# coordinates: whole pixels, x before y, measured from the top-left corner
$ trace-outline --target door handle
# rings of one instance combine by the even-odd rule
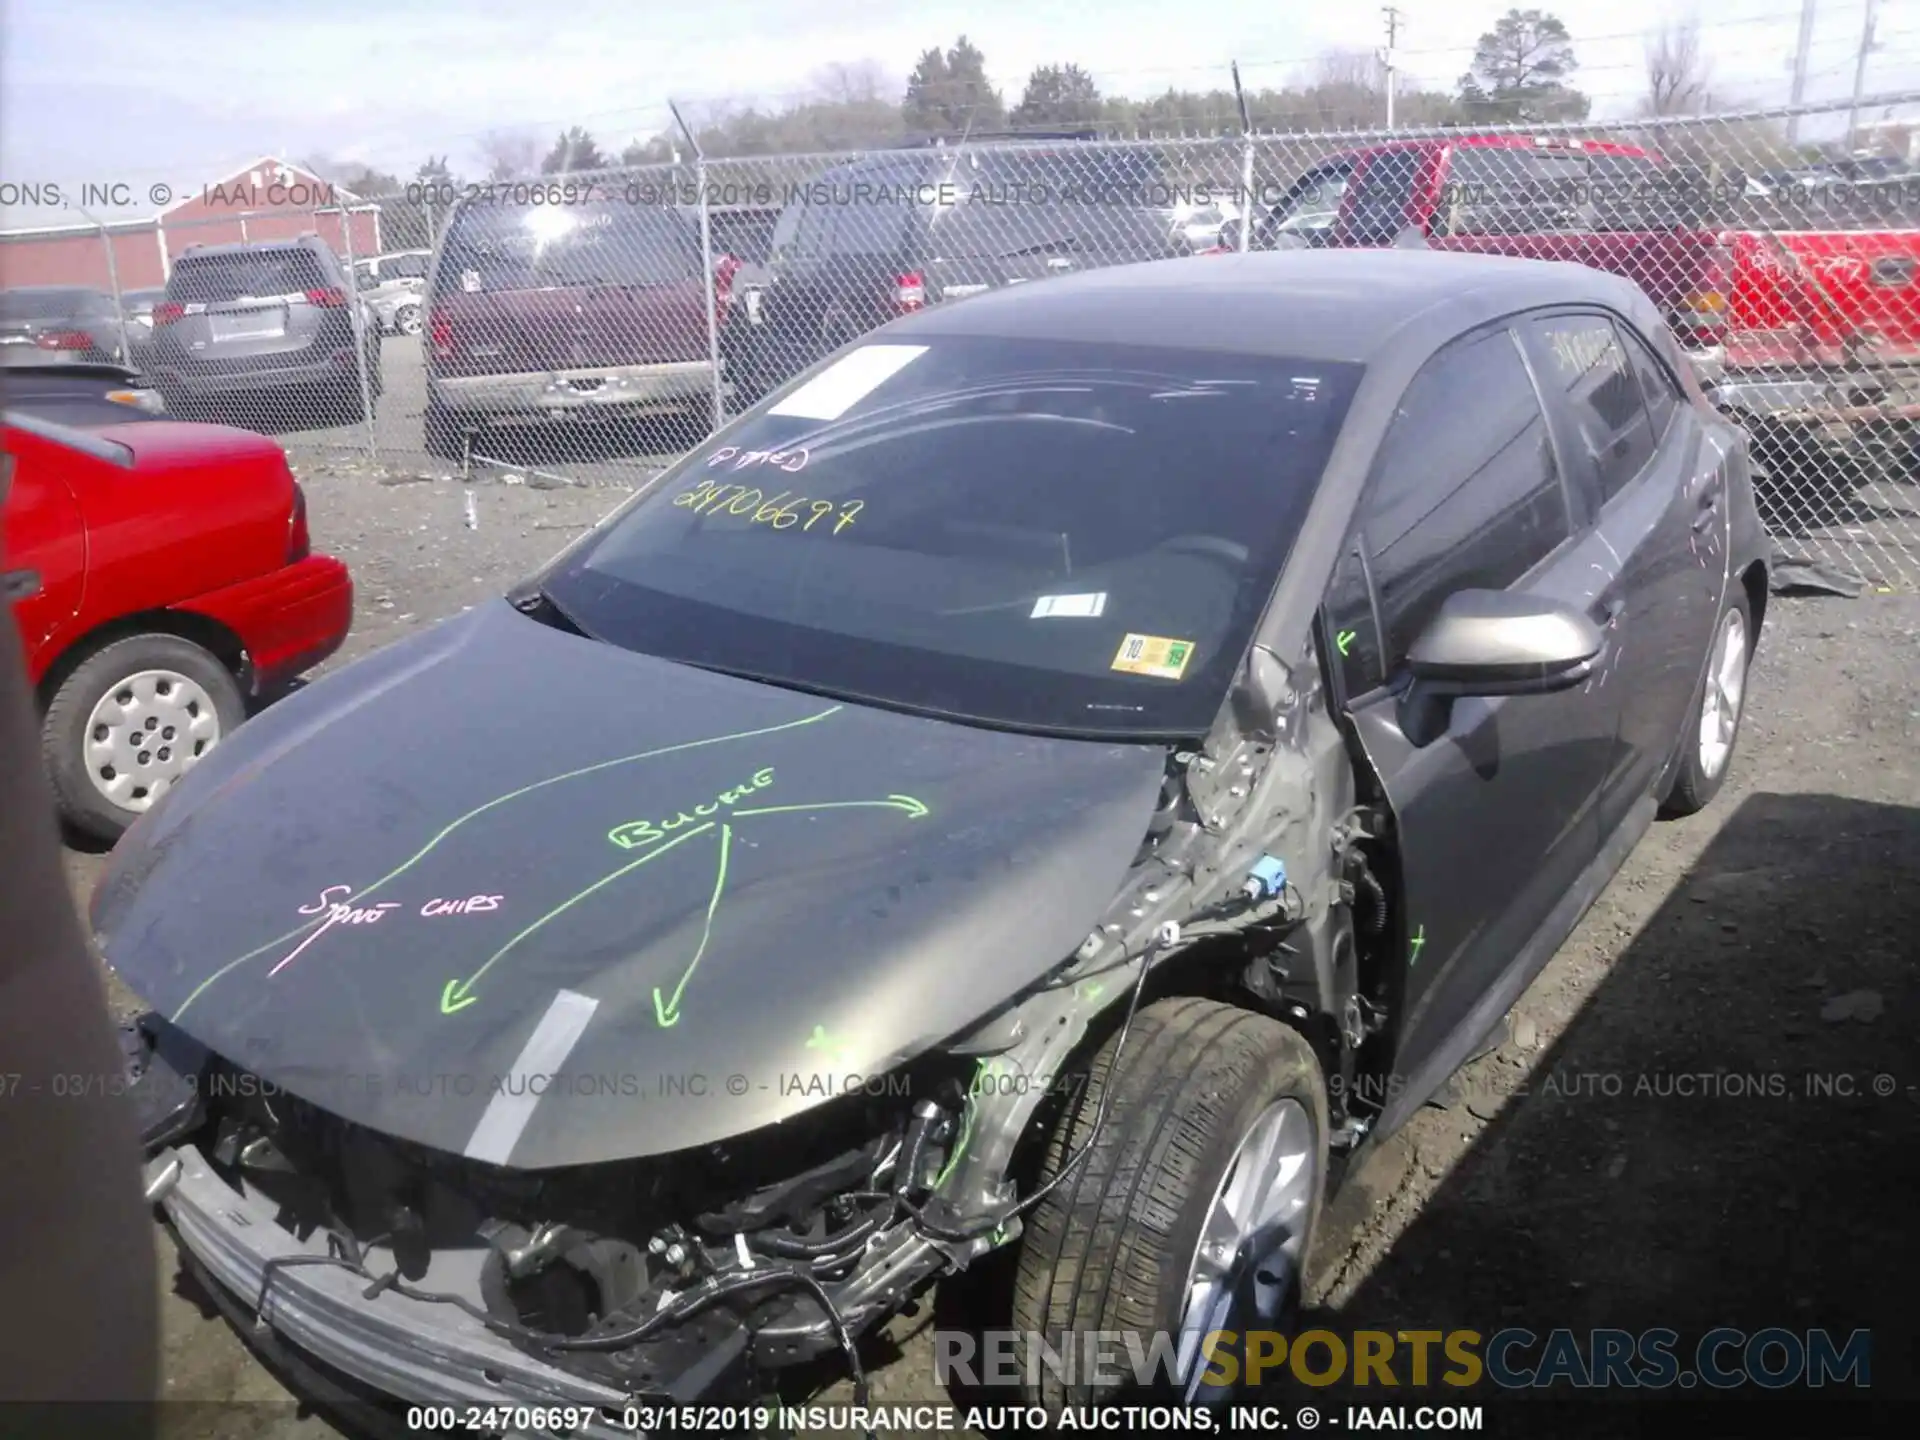
[[[41,578],[38,572],[24,569],[0,573],[0,601],[11,603],[29,598],[39,593],[41,588]]]

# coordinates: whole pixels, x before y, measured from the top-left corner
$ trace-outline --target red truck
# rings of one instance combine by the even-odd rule
[[[338,650],[351,625],[353,591],[345,564],[311,549],[305,497],[277,443],[248,431],[155,419],[81,429],[10,408],[4,415],[5,456],[0,456],[0,590],[19,629],[29,674],[41,699],[43,755],[63,818],[99,838],[114,839],[247,715],[247,700],[261,698]]]
[[[1633,278],[1666,313],[1716,404],[1754,434],[1756,459],[1776,476],[1789,467],[1837,480],[1846,469],[1817,461],[1823,442],[1862,425],[1902,437],[1920,411],[1920,229],[1902,223],[1900,201],[1917,198],[1878,186],[1848,218],[1860,228],[1809,228],[1793,207],[1750,198],[1742,181],[1679,165],[1634,145],[1566,137],[1461,134],[1381,143],[1326,158],[1302,175],[1255,224],[1248,248],[1409,244],[1579,262]],[[1238,248],[1231,231],[1219,249]]]

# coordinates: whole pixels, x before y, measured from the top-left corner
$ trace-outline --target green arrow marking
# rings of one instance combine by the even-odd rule
[[[1411,942],[1411,952],[1409,960],[1410,967],[1417,964],[1421,951],[1425,943],[1424,924],[1421,924]]]
[[[715,824],[710,822],[653,849],[641,857],[610,873],[540,916],[508,941],[471,975],[462,980],[449,981],[443,990],[440,1006],[442,1014],[453,1014],[476,998],[472,993],[479,980],[522,941],[597,891],[700,834],[713,829]]]
[[[1336,644],[1340,654],[1344,657],[1348,654],[1350,645],[1356,637],[1357,632],[1349,630],[1339,632],[1336,638]]]
[[[411,870],[455,831],[481,815],[545,787],[617,767],[680,752],[783,732],[815,724],[845,707],[835,705],[802,719],[742,732],[736,732],[658,748],[600,762],[535,781],[483,803],[446,825],[408,860],[348,898],[356,905]],[[176,1021],[215,982],[245,963],[274,948],[305,935],[327,919],[324,914],[249,951],[216,970],[197,986],[171,1017]]]
[[[901,811],[910,819],[920,818],[930,813],[929,807],[914,797],[902,795],[891,795],[883,800],[871,800],[792,805],[746,809],[735,811],[735,819],[750,816],[851,808],[891,808]]]
[[[670,995],[664,999],[659,988],[653,989],[653,1000],[658,1025],[663,1029],[675,1025],[680,1017],[680,1003],[684,990],[703,957],[711,937],[714,919],[723,894],[728,872],[732,830],[730,825],[723,824],[720,828],[720,840],[715,882],[706,912],[701,939],[694,955]],[[713,828],[710,824],[702,829]]]

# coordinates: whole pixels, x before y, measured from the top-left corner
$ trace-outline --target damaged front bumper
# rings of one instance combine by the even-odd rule
[[[455,1307],[412,1300],[389,1291],[367,1299],[365,1278],[326,1263],[283,1267],[286,1259],[327,1255],[323,1238],[303,1244],[279,1225],[272,1202],[237,1190],[217,1174],[196,1145],[162,1149],[146,1165],[148,1188],[181,1246],[223,1295],[215,1297],[237,1321],[241,1309],[267,1338],[399,1401],[423,1405],[584,1407],[601,1413],[600,1422],[574,1434],[598,1440],[634,1434],[623,1422],[631,1397],[612,1387],[595,1384],[526,1354]],[[262,1308],[256,1313],[268,1261],[277,1258]]]

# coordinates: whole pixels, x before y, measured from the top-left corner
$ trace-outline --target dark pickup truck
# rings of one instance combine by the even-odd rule
[[[1633,278],[1661,308],[1718,407],[1749,429],[1761,467],[1801,489],[1810,477],[1847,485],[1848,468],[1830,463],[1831,451],[1894,442],[1905,453],[1920,404],[1920,228],[1913,223],[1914,194],[1876,186],[1851,207],[1824,196],[1812,226],[1806,206],[1753,198],[1742,180],[1676,164],[1635,145],[1566,137],[1462,134],[1385,142],[1332,156],[1310,167],[1253,225],[1248,248],[1390,245],[1414,240],[1428,247],[1577,262]],[[1217,250],[1238,249],[1239,235],[1230,227]]]

